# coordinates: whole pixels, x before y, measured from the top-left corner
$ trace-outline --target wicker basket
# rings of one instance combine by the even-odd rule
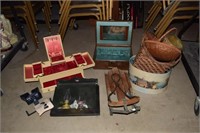
[[[165,43],[156,41],[148,40],[146,40],[143,45],[145,45],[145,46],[151,55],[157,60],[163,62],[167,62],[175,60],[181,55],[181,51],[174,46],[173,45],[169,45]]]
[[[155,39],[155,36],[152,40],[152,36],[154,35],[145,34],[144,36],[144,40],[143,38],[142,44],[145,45],[150,54],[157,60],[162,62],[166,62],[176,60],[181,54],[181,50],[179,49],[168,41],[167,37],[171,34],[172,34],[172,32],[176,31],[176,28],[173,28],[171,29],[164,34],[161,38],[157,39]]]
[[[148,34],[144,35],[142,42],[142,45],[137,55],[136,56],[135,61],[133,65],[137,68],[147,72],[154,73],[165,73],[169,71],[172,68],[180,61],[181,57],[181,51],[174,46],[172,45],[170,45],[160,41],[168,32],[169,34],[169,30],[163,37],[159,39],[155,39],[157,38],[151,36],[149,39],[148,35],[149,36]],[[166,58],[161,58],[163,57],[168,57]],[[149,40],[150,39],[152,40]]]

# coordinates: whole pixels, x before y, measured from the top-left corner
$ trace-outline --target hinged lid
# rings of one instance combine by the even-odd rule
[[[62,41],[60,35],[53,35],[55,36],[51,36],[45,37],[43,38],[47,54],[48,58],[51,63],[56,63],[60,62],[65,61],[65,56],[62,44]]]
[[[97,45],[111,45],[122,46],[131,45],[132,38],[132,34],[133,22],[131,21],[97,21],[96,26],[96,37]]]
[[[51,111],[50,116],[85,116],[100,115],[100,108],[99,89],[98,80],[96,79],[91,79],[77,78],[73,78],[75,79],[67,80],[62,80],[58,81],[54,94],[53,99],[54,108]]]

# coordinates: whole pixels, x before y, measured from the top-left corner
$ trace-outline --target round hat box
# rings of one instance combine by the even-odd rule
[[[171,72],[171,70],[165,73],[160,74],[156,73],[150,73],[139,69],[133,66],[134,61],[135,57],[136,56],[132,56],[129,61],[129,75],[131,82],[132,88],[143,93],[150,94],[157,94],[163,92],[165,90],[166,90],[168,83]]]

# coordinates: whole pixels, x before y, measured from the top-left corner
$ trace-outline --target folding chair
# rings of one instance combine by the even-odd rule
[[[173,5],[172,5],[170,9],[168,9],[168,10],[164,16],[160,21],[156,27],[155,29],[156,31],[155,30],[155,35],[158,37],[162,36],[162,35],[171,23],[175,20],[187,20],[192,18],[195,11],[199,11],[199,2],[195,1],[175,1]]]
[[[75,22],[73,18],[77,17],[94,16],[98,19],[96,20],[102,20],[102,13],[101,6],[102,8],[102,3],[97,1],[93,2],[89,2],[83,1],[82,2],[78,1],[73,1],[73,3],[71,0],[67,1],[64,1],[60,2],[61,7],[60,10],[60,14],[59,24],[60,24],[58,32],[61,36],[62,38],[63,39],[69,22],[72,17],[71,23]]]
[[[2,14],[3,14],[8,18],[12,18],[15,16],[12,13],[11,9],[10,11],[10,5],[14,5],[15,10],[16,8],[16,13],[18,17],[20,17],[24,19],[30,32],[34,43],[36,48],[38,48],[39,41],[36,33],[38,30],[38,29],[35,17],[36,13],[37,13],[42,10],[43,10],[45,18],[45,20],[50,32],[50,25],[49,20],[47,16],[48,15],[47,8],[43,2],[36,4],[36,2],[26,1],[5,1],[1,2],[1,8]]]
[[[145,31],[149,30],[149,29],[155,20],[156,18],[159,14],[160,12],[162,16],[164,16],[169,8],[171,8],[171,7],[175,1],[176,0],[163,0],[161,1],[154,1],[153,5],[150,9],[148,13],[148,16],[145,21],[146,25],[145,23],[145,27],[144,29]]]
[[[162,4],[161,1],[154,1],[154,3],[152,7],[150,9],[148,13],[148,15],[145,21],[145,25],[144,30],[147,31],[150,27],[159,13],[160,12],[162,8]]]

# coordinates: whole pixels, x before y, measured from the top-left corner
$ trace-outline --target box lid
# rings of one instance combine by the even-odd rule
[[[96,26],[96,38],[97,44],[107,45],[111,45],[122,46],[131,45],[132,39],[133,22],[131,21],[97,21]]]
[[[67,80],[60,80],[57,84],[54,94],[52,103],[54,104],[54,108],[51,110],[50,115],[51,116],[85,116],[100,115],[100,108],[99,89],[98,80],[96,79],[76,78],[75,79]]]
[[[55,35],[46,37],[43,38],[47,54],[48,58],[50,62],[55,63],[62,61],[65,61],[65,56],[63,48],[62,41],[60,35]]]

